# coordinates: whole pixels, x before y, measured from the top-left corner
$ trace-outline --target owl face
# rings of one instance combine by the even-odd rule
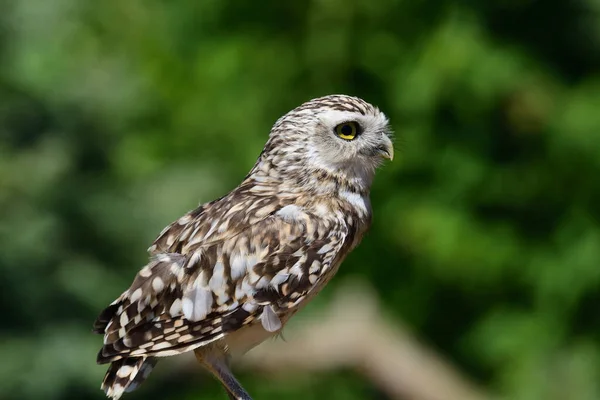
[[[274,164],[297,173],[300,169],[311,170],[318,170],[338,176],[342,175],[349,180],[362,180],[369,185],[376,168],[386,159],[392,159],[394,153],[390,127],[387,117],[375,107],[358,98],[344,95],[333,95],[312,100],[291,111],[277,122],[271,134],[271,138]]]
[[[372,112],[363,114],[356,111],[330,110],[318,113],[313,129],[313,134],[309,136],[312,162],[318,165],[337,169],[358,168],[364,168],[373,169],[379,165],[383,159],[393,159],[393,145],[390,136],[390,131],[387,119],[382,113],[373,108]]]

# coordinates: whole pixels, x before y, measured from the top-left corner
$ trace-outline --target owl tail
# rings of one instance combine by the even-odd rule
[[[134,390],[145,380],[152,370],[158,360],[153,357],[131,357],[122,359],[112,362],[105,376],[101,387],[105,392],[108,397],[116,400],[120,398],[124,392],[130,392]]]

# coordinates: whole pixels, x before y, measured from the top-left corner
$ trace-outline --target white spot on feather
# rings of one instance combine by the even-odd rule
[[[255,285],[256,285],[261,276],[252,270],[250,270],[249,273],[245,279],[246,280],[248,280],[250,284]]]
[[[150,349],[153,351],[155,351],[171,347],[171,343],[165,341],[157,344]]]
[[[328,206],[326,204],[322,203],[318,203],[315,207],[315,214],[321,216],[329,216],[330,214],[330,210]]]
[[[141,380],[137,381],[137,379],[129,385],[125,391],[126,392],[130,392],[134,390],[138,387],[139,387],[140,383],[148,377],[153,368],[153,366],[151,363],[145,362],[137,373],[136,376],[142,376]]]
[[[185,225],[191,221],[192,220],[192,216],[188,214],[187,214],[183,216],[177,221],[179,225]]]
[[[230,258],[231,276],[232,280],[238,280],[246,274],[246,260],[243,255],[238,253],[234,255]]]
[[[217,232],[218,230],[218,233],[222,233],[226,231],[228,228],[229,224],[229,220],[228,219],[219,225]]]
[[[322,254],[330,252],[333,248],[330,244],[326,244],[322,246],[317,253],[318,254]]]
[[[202,254],[200,251],[196,251],[190,258],[186,266],[187,268],[191,268],[193,267],[200,262],[200,261]]]
[[[280,217],[284,220],[288,222],[292,222],[301,218],[304,213],[301,207],[291,204],[293,205],[288,205],[280,209],[276,214],[276,215]]]
[[[222,290],[225,283],[224,266],[222,262],[216,262],[213,269],[213,273],[209,281],[209,285],[210,289],[214,292],[218,292]]]
[[[269,181],[270,180],[266,177],[258,175],[252,177],[253,180],[259,183],[265,183]],[[263,170],[265,169],[264,168],[260,168],[264,171],[263,172],[268,172]]]
[[[164,288],[164,284],[163,280],[159,277],[155,277],[152,281],[152,287],[155,292],[161,292]]]
[[[247,277],[245,278],[244,278],[242,282],[241,289],[242,293],[249,297],[253,294],[255,290],[254,285],[250,284]]]
[[[122,327],[127,325],[128,321],[129,323],[128,317],[126,312],[123,312],[120,316],[120,324]],[[122,336],[124,336],[123,334]]]
[[[167,236],[167,238],[166,242],[167,246],[172,246],[174,243],[176,239],[176,236],[171,234],[172,235]]]
[[[243,289],[244,289],[242,283],[238,283],[236,286],[234,295],[235,299],[241,299],[245,297],[245,293]]]
[[[348,191],[341,191],[339,194],[340,197],[345,200],[353,206],[360,214],[364,215],[369,212],[367,202],[364,197],[357,193]]]
[[[280,271],[271,279],[270,284],[277,289],[278,289],[278,287],[288,279],[290,275],[286,272],[284,271]]]
[[[305,254],[305,249],[301,248],[297,250],[292,254],[292,256],[297,257],[303,257]]]
[[[312,264],[309,269],[309,273],[313,274],[314,273],[318,271],[321,267],[321,263],[317,260],[314,260]]]
[[[242,202],[233,206],[229,209],[225,215],[225,217],[228,217],[234,213],[242,210],[246,205],[244,202]]]
[[[125,366],[122,366],[118,369],[117,374],[120,378],[125,378],[129,376],[133,371],[133,367],[128,365],[123,365]]]
[[[169,310],[169,315],[170,313],[171,317],[175,317],[181,315],[182,311],[182,302],[180,299],[176,299],[172,304]]]
[[[135,302],[141,298],[142,294],[142,290],[143,289],[139,288],[132,293],[130,297],[130,301],[131,303]]]
[[[302,265],[301,262],[296,262],[290,269],[290,274],[296,275],[298,279],[302,277],[304,273],[302,269]]]
[[[281,329],[282,325],[281,321],[273,310],[271,306],[265,306],[261,315],[260,319],[263,327],[266,331],[271,332],[275,332]]]
[[[156,256],[157,261],[167,263],[171,262],[171,257],[167,254],[160,254]]]
[[[258,289],[262,289],[267,288],[270,282],[269,280],[266,276],[262,276],[255,285],[255,288]]]
[[[172,263],[169,268],[171,273],[175,275],[177,274],[180,269],[180,268],[179,264],[175,263]]]
[[[255,184],[249,191],[254,193],[268,191],[269,189],[269,187],[268,186],[256,185]]]
[[[182,309],[184,317],[190,321],[199,321],[205,318],[207,314],[211,311],[213,300],[212,291],[200,286],[199,276],[194,282],[192,288],[184,293],[182,303]]]
[[[250,313],[252,313],[257,309],[257,305],[252,303],[245,303],[242,305],[242,309]]]
[[[220,221],[216,220],[212,222],[209,231],[204,235],[203,239],[207,239],[208,238],[215,232],[217,224]]]
[[[247,271],[251,271],[253,267],[257,264],[258,260],[256,256],[254,255],[248,255],[246,258],[246,267]]]
[[[121,397],[124,391],[124,390],[123,386],[117,383],[110,387],[102,387],[105,391],[107,396],[113,398],[117,399]]]
[[[275,210],[275,205],[269,204],[271,205],[268,205],[264,206],[256,211],[255,216],[259,218],[265,217],[266,216],[271,213]]]

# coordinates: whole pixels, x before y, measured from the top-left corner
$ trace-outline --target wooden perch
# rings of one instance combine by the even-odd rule
[[[234,362],[242,368],[247,368],[256,373],[268,373],[270,377],[302,370],[309,372],[347,368],[352,368],[363,375],[391,399],[406,400],[489,400],[494,399],[477,387],[447,361],[420,342],[396,320],[386,318],[372,290],[365,283],[354,282],[343,284],[334,295],[328,306],[320,312],[302,313],[296,316],[284,331],[285,340],[278,339],[265,342]],[[190,358],[186,366],[197,370],[197,363]]]
[[[487,400],[491,398],[459,373],[453,366],[422,344],[397,322],[393,324],[383,315],[371,290],[363,284],[354,283],[341,286],[327,309],[317,315],[296,317],[296,324],[285,330],[285,341],[273,340],[255,348],[239,360],[241,366],[257,371],[269,372],[303,370],[312,371],[345,368],[353,368],[364,375],[391,398],[406,400]]]

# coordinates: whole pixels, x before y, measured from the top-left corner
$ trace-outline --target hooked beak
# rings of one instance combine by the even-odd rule
[[[393,161],[394,155],[394,149],[393,144],[390,138],[386,135],[384,135],[384,139],[382,143],[378,148],[378,149],[380,156],[391,161]]]

